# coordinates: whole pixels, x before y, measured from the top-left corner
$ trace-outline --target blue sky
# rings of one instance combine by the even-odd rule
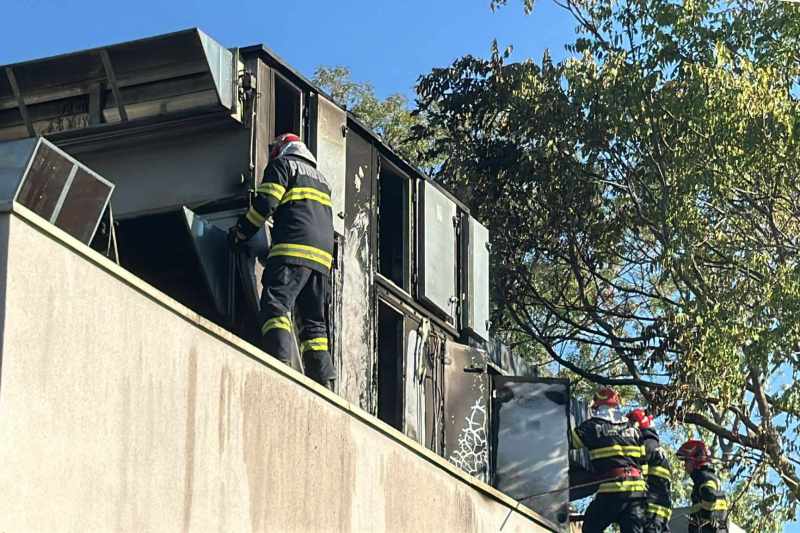
[[[170,1],[140,0],[122,3],[93,0],[7,0],[3,6],[3,31],[0,35],[0,64],[6,64],[140,38],[197,26],[226,47],[266,44],[296,69],[311,78],[317,65],[344,65],[350,67],[355,81],[371,81],[380,97],[399,92],[413,98],[413,87],[417,77],[435,67],[445,66],[464,54],[487,56],[491,40],[496,38],[501,48],[511,43],[515,49],[511,59],[540,58],[547,48],[556,60],[565,56],[564,45],[572,39],[575,24],[566,13],[549,2],[540,0],[533,15],[524,18],[518,1],[494,14],[489,10],[489,0],[408,0],[391,2],[344,0],[337,1],[307,0],[302,2],[265,0],[176,0]],[[800,533],[800,526],[796,522],[785,530]]]

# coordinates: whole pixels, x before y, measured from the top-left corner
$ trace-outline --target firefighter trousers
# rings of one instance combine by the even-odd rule
[[[336,377],[328,345],[328,330],[326,316],[326,308],[329,286],[329,276],[303,266],[273,262],[266,265],[262,279],[263,287],[261,298],[261,349],[288,365],[295,350],[292,316],[293,310],[297,309],[300,320],[299,344],[305,375],[324,386]]]
[[[582,529],[583,533],[601,533],[610,525],[617,523],[622,533],[643,533],[646,521],[645,516],[645,499],[632,498],[626,494],[608,493],[601,493],[596,496],[585,512]]]

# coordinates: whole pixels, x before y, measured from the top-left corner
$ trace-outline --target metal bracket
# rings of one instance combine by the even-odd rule
[[[99,52],[101,57],[107,79],[115,98],[121,122],[128,122],[128,116],[123,104],[116,76],[107,49],[103,49]]]
[[[27,129],[29,136],[33,137],[36,135],[22,95],[15,75],[12,67],[6,67],[5,71],[10,85],[16,99],[20,113]]]

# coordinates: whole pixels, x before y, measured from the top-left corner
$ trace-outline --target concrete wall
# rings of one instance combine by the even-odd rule
[[[0,369],[0,531],[509,531],[540,531],[534,513],[458,470],[405,437],[291,370],[262,357],[261,353],[166,297],[23,209],[0,216],[0,228],[9,225],[6,283]]]

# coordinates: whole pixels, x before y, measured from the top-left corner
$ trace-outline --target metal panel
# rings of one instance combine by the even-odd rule
[[[568,423],[569,381],[494,376],[493,381],[493,463],[494,467],[493,484],[497,488],[565,529],[568,525],[569,503]]]
[[[339,391],[344,398],[369,412],[375,413],[375,383],[373,377],[373,352],[372,281],[372,202],[377,166],[376,154],[371,144],[356,133],[351,132],[347,144],[347,170],[344,248],[343,255],[342,364],[338,370]]]
[[[445,457],[451,462],[468,473],[488,482],[488,467],[489,463],[487,433],[488,416],[487,399],[488,376],[485,371],[487,358],[485,352],[472,347],[447,341],[444,374],[445,428]]]
[[[227,242],[227,235],[225,231],[184,207],[183,212],[188,230],[203,273],[207,288],[211,294],[217,312],[222,316],[229,316],[231,311],[231,285],[233,261],[231,252]]]
[[[426,373],[427,367],[424,355],[424,349],[430,325],[423,326],[423,323],[406,315],[404,323],[405,354],[404,365],[404,403],[403,432],[410,438],[423,445],[426,441],[425,429],[425,389],[423,380]]]
[[[36,145],[39,139],[21,139],[21,140],[6,142],[0,142],[0,210],[8,210],[12,203]]]
[[[340,234],[344,235],[345,191],[345,177],[347,168],[346,157],[346,113],[332,102],[321,95],[316,95],[313,102],[316,107],[316,134],[314,138],[318,167],[328,179],[332,192],[334,230]]]
[[[236,100],[234,55],[199,30],[193,29],[171,34],[7,66],[0,70],[0,139],[11,139],[35,134],[45,135],[97,126],[101,116],[108,125],[190,111],[198,114],[216,110],[230,118]],[[19,110],[10,115],[7,110]]]
[[[466,289],[466,300],[464,308],[464,327],[475,335],[486,341],[489,337],[490,304],[489,299],[489,230],[470,215],[465,233],[467,241],[466,252],[467,256],[466,273],[467,278]]]
[[[422,181],[420,199],[420,243],[419,292],[420,298],[435,309],[453,319],[456,315],[457,294],[456,283],[456,227],[457,205],[433,185],[426,181]]]
[[[0,207],[9,208],[12,201],[16,201],[86,244],[90,244],[114,189],[112,184],[44,139],[27,139],[22,141],[0,143]]]

